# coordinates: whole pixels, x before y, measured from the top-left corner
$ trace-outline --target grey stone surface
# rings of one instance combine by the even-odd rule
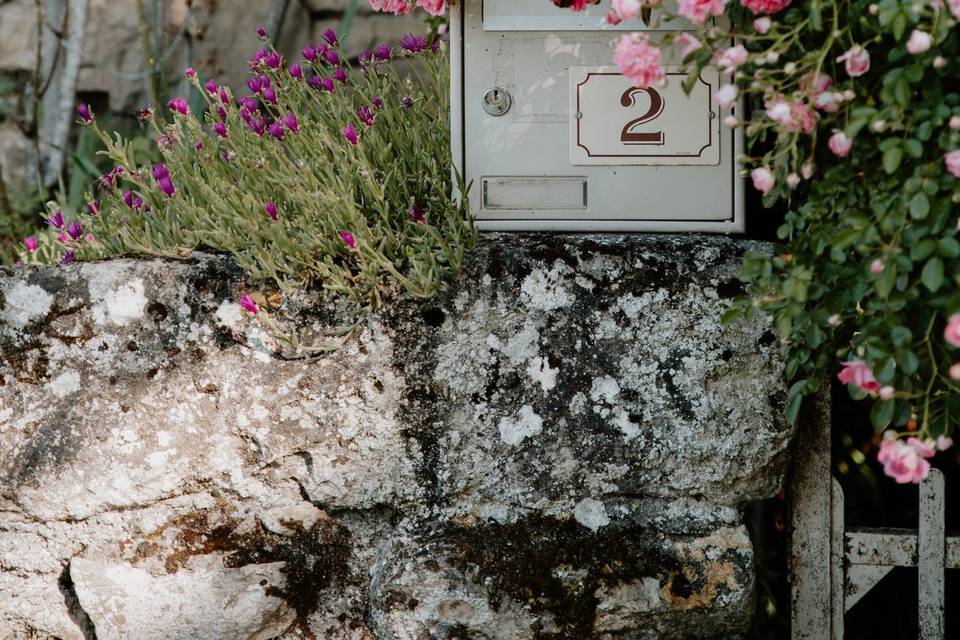
[[[223,599],[230,572],[273,569],[273,579],[242,614],[220,620],[252,631],[203,637],[257,637],[257,620],[290,622],[283,638],[634,638],[737,637],[749,624],[753,603],[753,550],[741,518],[741,504],[778,492],[792,431],[781,419],[783,358],[764,320],[721,327],[718,317],[740,286],[733,276],[743,251],[764,246],[722,237],[487,235],[450,291],[434,301],[399,300],[349,333],[338,350],[319,356],[308,347],[326,342],[345,318],[310,294],[282,299],[266,286],[247,282],[228,259],[199,255],[185,262],[128,259],[71,266],[0,271],[0,638],[14,628],[63,639],[83,638],[84,627],[96,626],[98,637],[123,637],[123,627],[110,612],[138,609],[153,627],[164,628],[164,607],[188,590],[198,607]],[[164,585],[166,599],[155,606],[134,606],[138,581]],[[80,566],[104,566],[125,577],[110,587],[74,572]],[[260,299],[265,312],[255,319],[235,304],[243,290]],[[298,336],[299,352],[280,339],[279,333]]]

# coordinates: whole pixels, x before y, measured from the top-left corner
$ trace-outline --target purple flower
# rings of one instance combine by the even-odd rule
[[[153,118],[153,108],[149,106],[144,108],[143,108],[138,111],[138,119],[142,122],[147,122]]]
[[[208,93],[212,95],[217,93],[219,88],[217,82],[212,78],[205,81],[205,88]]]
[[[71,238],[75,241],[81,237],[83,233],[83,226],[80,222],[74,221],[69,224],[67,228],[67,232]]]
[[[262,81],[260,76],[251,76],[247,81],[247,85],[251,92],[255,93],[259,93],[263,87],[262,86]]]
[[[288,111],[286,115],[282,117],[282,122],[284,126],[293,133],[298,133],[299,129],[299,124],[296,115],[292,111]]]
[[[58,209],[48,218],[46,220],[48,225],[57,229],[64,229],[64,221],[62,211]]]
[[[383,100],[378,96],[373,98],[372,103],[372,104],[374,108],[380,110],[383,106]]]
[[[281,141],[283,140],[285,133],[284,129],[280,121],[274,121],[270,123],[268,130],[271,136]]]
[[[260,117],[256,118],[246,111],[242,111],[241,115],[247,125],[256,135],[261,136],[266,132],[267,122],[264,118]]]
[[[282,63],[282,58],[278,52],[274,51],[270,51],[264,59],[265,64],[272,69],[276,69],[280,67]]]
[[[318,57],[320,53],[319,49],[313,46],[305,46],[301,51],[302,56],[309,62],[315,62]]]
[[[353,124],[349,124],[342,129],[342,134],[346,140],[350,142],[353,145],[358,145],[359,140],[357,134],[356,129]]]
[[[123,193],[123,200],[128,207],[134,208],[134,195],[131,191],[127,191]]]
[[[239,305],[246,311],[256,316],[259,312],[259,307],[249,294],[244,293],[241,297],[239,301]]]
[[[412,221],[421,224],[425,222],[425,213],[423,208],[419,205],[415,205],[409,208],[408,208],[406,212]]]
[[[358,61],[360,65],[364,67],[368,65],[371,61],[373,57],[373,52],[369,50],[365,50],[358,55]]]
[[[333,79],[326,76],[321,79],[321,85],[322,89],[330,93],[333,93],[335,89],[335,85]]]
[[[416,36],[411,33],[406,33],[401,39],[399,43],[400,47],[412,54],[420,53],[428,47],[425,39],[423,36]]]
[[[89,105],[85,103],[79,103],[76,108],[76,112],[84,124],[91,124],[93,120],[91,110]]]
[[[193,67],[189,67],[185,69],[185,74],[188,78],[192,79],[196,77],[196,71]]]
[[[189,110],[187,102],[184,98],[174,98],[167,103],[167,105],[171,110],[181,114],[185,116],[188,114]]]
[[[29,236],[23,239],[23,243],[28,252],[32,254],[36,252],[38,248],[38,239],[34,236]]]
[[[297,79],[303,79],[303,73],[301,65],[298,63],[294,63],[289,67],[288,71],[291,76]]]
[[[341,239],[346,245],[352,249],[356,249],[356,241],[352,233],[346,231],[342,231],[339,235]]]
[[[388,44],[383,44],[376,47],[374,51],[374,55],[378,61],[387,61],[391,58],[392,52],[391,48]]]
[[[253,97],[249,96],[245,96],[240,98],[238,102],[245,111],[253,112],[257,112],[259,107],[258,103]]]
[[[93,216],[99,215],[100,211],[100,203],[96,200],[92,200],[86,204],[86,209],[89,214]]]
[[[113,187],[118,177],[125,172],[123,166],[116,166],[115,168],[100,177],[100,182],[103,189],[109,189]]]
[[[322,36],[325,41],[331,46],[336,46],[338,43],[338,37],[336,33],[332,28],[328,28],[323,32]]]
[[[76,260],[76,253],[72,250],[66,250],[62,255],[59,261],[59,265],[68,265]]]
[[[165,177],[169,177],[169,171],[164,163],[158,163],[151,169],[151,174],[155,179],[159,180]]]
[[[225,124],[221,122],[216,122],[213,127],[214,131],[218,136],[222,138],[226,138],[228,134],[227,128]]]
[[[321,80],[320,76],[313,75],[309,78],[308,82],[309,86],[317,90],[321,90]]]
[[[401,104],[402,108],[409,109],[414,106],[414,101],[412,97],[406,96],[401,100]]]
[[[333,77],[337,80],[344,84],[348,83],[347,82],[347,75],[346,71],[342,68],[337,68],[334,72]]]
[[[360,121],[368,127],[372,127],[374,124],[374,115],[371,109],[365,106],[362,106],[357,109],[357,115]]]
[[[273,201],[269,201],[264,204],[264,209],[267,214],[272,220],[276,221],[278,218],[278,210],[276,205]]]
[[[277,104],[277,97],[275,92],[272,88],[268,86],[262,91],[262,95],[265,101],[270,104],[275,105]]]
[[[332,65],[336,66],[340,65],[341,61],[340,55],[334,50],[331,49],[324,52],[324,57],[327,62]]]
[[[143,203],[144,204],[142,199],[138,197],[135,197],[133,203],[133,208],[137,210],[139,210],[143,207]],[[149,211],[149,207],[147,207],[145,211]]]
[[[267,38],[267,33],[264,27],[262,25],[257,28],[256,33],[258,37],[262,40],[266,40]]]
[[[158,185],[161,190],[168,198],[172,197],[176,194],[176,189],[171,179],[168,175],[159,179],[158,180]]]

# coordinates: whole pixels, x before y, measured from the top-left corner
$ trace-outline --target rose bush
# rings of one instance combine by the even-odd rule
[[[744,126],[750,155],[740,161],[767,206],[784,200],[789,210],[777,233],[784,245],[776,257],[749,255],[741,269],[751,294],[738,299],[725,318],[770,313],[789,352],[789,418],[796,419],[804,396],[816,391],[827,372],[837,373],[855,398],[872,402],[871,419],[877,431],[887,431],[880,462],[897,481],[917,482],[926,475],[933,452],[947,447],[960,419],[960,215],[960,0],[856,0],[849,2],[831,0],[681,0],[675,5],[629,0],[611,0],[608,21],[685,19],[691,28],[655,44],[643,34],[622,34],[612,51],[615,62],[641,88],[664,82],[660,48],[673,47],[683,58],[691,84],[706,65],[717,65],[726,79],[716,96],[727,126]],[[580,11],[600,0],[552,0],[555,5]],[[411,11],[416,4],[399,0],[395,4]]]

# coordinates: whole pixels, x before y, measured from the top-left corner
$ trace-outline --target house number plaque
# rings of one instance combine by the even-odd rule
[[[682,88],[684,74],[667,70],[667,86],[638,89],[614,67],[575,67],[570,69],[571,118],[570,123],[570,157],[572,165],[716,165],[720,163],[721,143],[720,118],[713,100],[718,84],[717,71],[712,69],[705,70],[689,95]]]

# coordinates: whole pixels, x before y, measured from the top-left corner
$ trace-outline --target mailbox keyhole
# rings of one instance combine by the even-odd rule
[[[489,115],[497,117],[504,115],[510,110],[512,103],[512,99],[509,93],[504,89],[497,87],[489,90],[484,94],[483,101],[483,108]]]

